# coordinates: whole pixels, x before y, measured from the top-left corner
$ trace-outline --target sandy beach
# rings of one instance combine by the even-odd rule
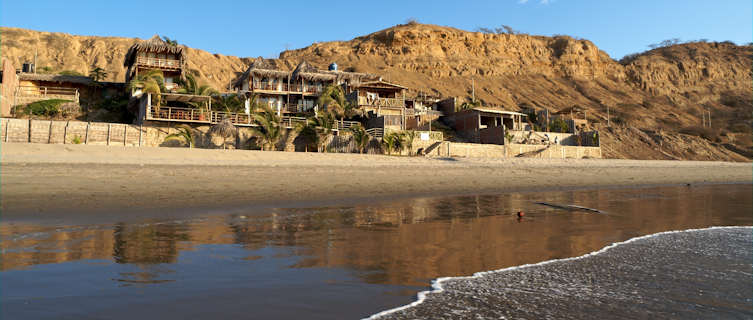
[[[174,148],[145,148],[75,145],[22,144],[3,143],[2,148],[1,189],[3,218],[31,219],[66,213],[109,213],[151,211],[170,213],[223,208],[287,207],[336,204],[403,197],[478,193],[485,194],[515,191],[587,188],[712,183],[752,183],[753,169],[750,163],[573,159],[438,159],[373,155],[300,153]]]

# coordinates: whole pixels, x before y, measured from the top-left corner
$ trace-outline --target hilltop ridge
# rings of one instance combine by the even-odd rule
[[[549,37],[520,34],[488,34],[432,25],[406,23],[346,41],[316,43],[304,48],[282,52],[273,62],[282,68],[292,70],[302,59],[322,69],[334,61],[344,70],[380,74],[387,80],[411,87],[411,94],[425,93],[430,95],[468,99],[475,84],[475,97],[487,104],[515,110],[522,106],[539,107],[557,111],[575,107],[585,112],[588,118],[603,134],[605,156],[617,158],[660,159],[740,160],[753,156],[751,126],[753,103],[753,48],[724,42],[699,42],[673,45],[647,51],[620,62],[613,59],[590,41],[566,36]],[[85,74],[95,65],[110,71],[109,81],[122,81],[125,73],[122,62],[127,49],[139,39],[72,35],[2,27],[2,54],[18,65],[32,54],[35,47],[39,48],[38,67],[48,66],[54,70],[74,70]],[[252,59],[214,54],[186,47],[188,70],[198,75],[199,79],[217,88],[225,89],[232,80],[245,70]],[[711,111],[713,129],[701,128],[703,110]],[[608,107],[612,127],[605,127]]]

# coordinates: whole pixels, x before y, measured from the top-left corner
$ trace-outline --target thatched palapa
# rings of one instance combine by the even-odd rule
[[[242,74],[239,77],[233,84],[235,86],[240,88],[243,84],[243,82],[248,81],[251,74],[252,75],[262,77],[279,77],[286,78],[290,76],[290,72],[286,71],[279,70],[269,61],[259,57],[255,61],[251,63],[246,71]]]
[[[73,83],[77,84],[90,85],[94,83],[90,77],[82,76],[47,74],[22,73],[18,73],[18,80],[37,81],[42,81],[64,83]]]
[[[183,47],[179,45],[170,45],[159,37],[159,35],[155,35],[148,40],[139,42],[131,46],[125,57],[124,66],[129,66],[133,64],[138,52],[147,52],[164,53],[179,55],[179,59],[183,64]]]
[[[306,61],[302,61],[295,69],[292,74],[292,78],[296,79],[301,78],[312,81],[332,81],[338,78],[333,74],[323,73],[307,63]]]

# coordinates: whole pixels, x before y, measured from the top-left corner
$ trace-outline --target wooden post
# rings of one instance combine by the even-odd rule
[[[708,125],[710,129],[711,127],[711,113],[709,109],[708,114]]]
[[[66,144],[67,138],[67,131],[70,121],[67,121],[65,126],[64,129],[63,144]]]
[[[32,142],[32,119],[29,119],[28,122],[27,140],[27,142]]]
[[[48,137],[48,144],[50,144],[51,143],[52,129],[54,121],[50,120],[50,123]]]
[[[84,144],[88,144],[89,132],[90,126],[90,122],[87,122],[86,130],[85,135],[85,139]]]
[[[126,124],[125,126],[124,124],[124,137],[123,135],[124,146],[127,146],[127,131],[129,127],[130,126]]]
[[[143,129],[143,125],[141,124],[139,124],[139,138],[138,145],[139,147],[142,146],[142,139]]]
[[[110,146],[111,136],[111,123],[108,123],[107,140],[106,145]]]
[[[609,128],[610,124],[610,112],[608,104],[607,106],[607,125]]]

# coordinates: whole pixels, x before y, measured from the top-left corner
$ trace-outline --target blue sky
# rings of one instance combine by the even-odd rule
[[[715,41],[731,40],[739,44],[753,42],[753,2],[749,0],[687,1],[662,0],[602,1],[551,0],[421,1],[301,1],[245,1],[213,0],[209,1],[175,0],[148,1],[142,0],[122,1],[58,0],[0,0],[0,25],[46,31],[63,32],[80,35],[114,36],[148,38],[156,33],[176,39],[181,43],[215,53],[245,57],[275,57],[286,48],[300,48],[315,42],[350,39],[402,23],[412,17],[421,22],[472,30],[482,27],[496,27],[504,24],[527,33],[539,35],[565,34],[590,40],[617,60],[627,54],[646,50],[649,44],[672,38],[685,40],[704,39]]]

